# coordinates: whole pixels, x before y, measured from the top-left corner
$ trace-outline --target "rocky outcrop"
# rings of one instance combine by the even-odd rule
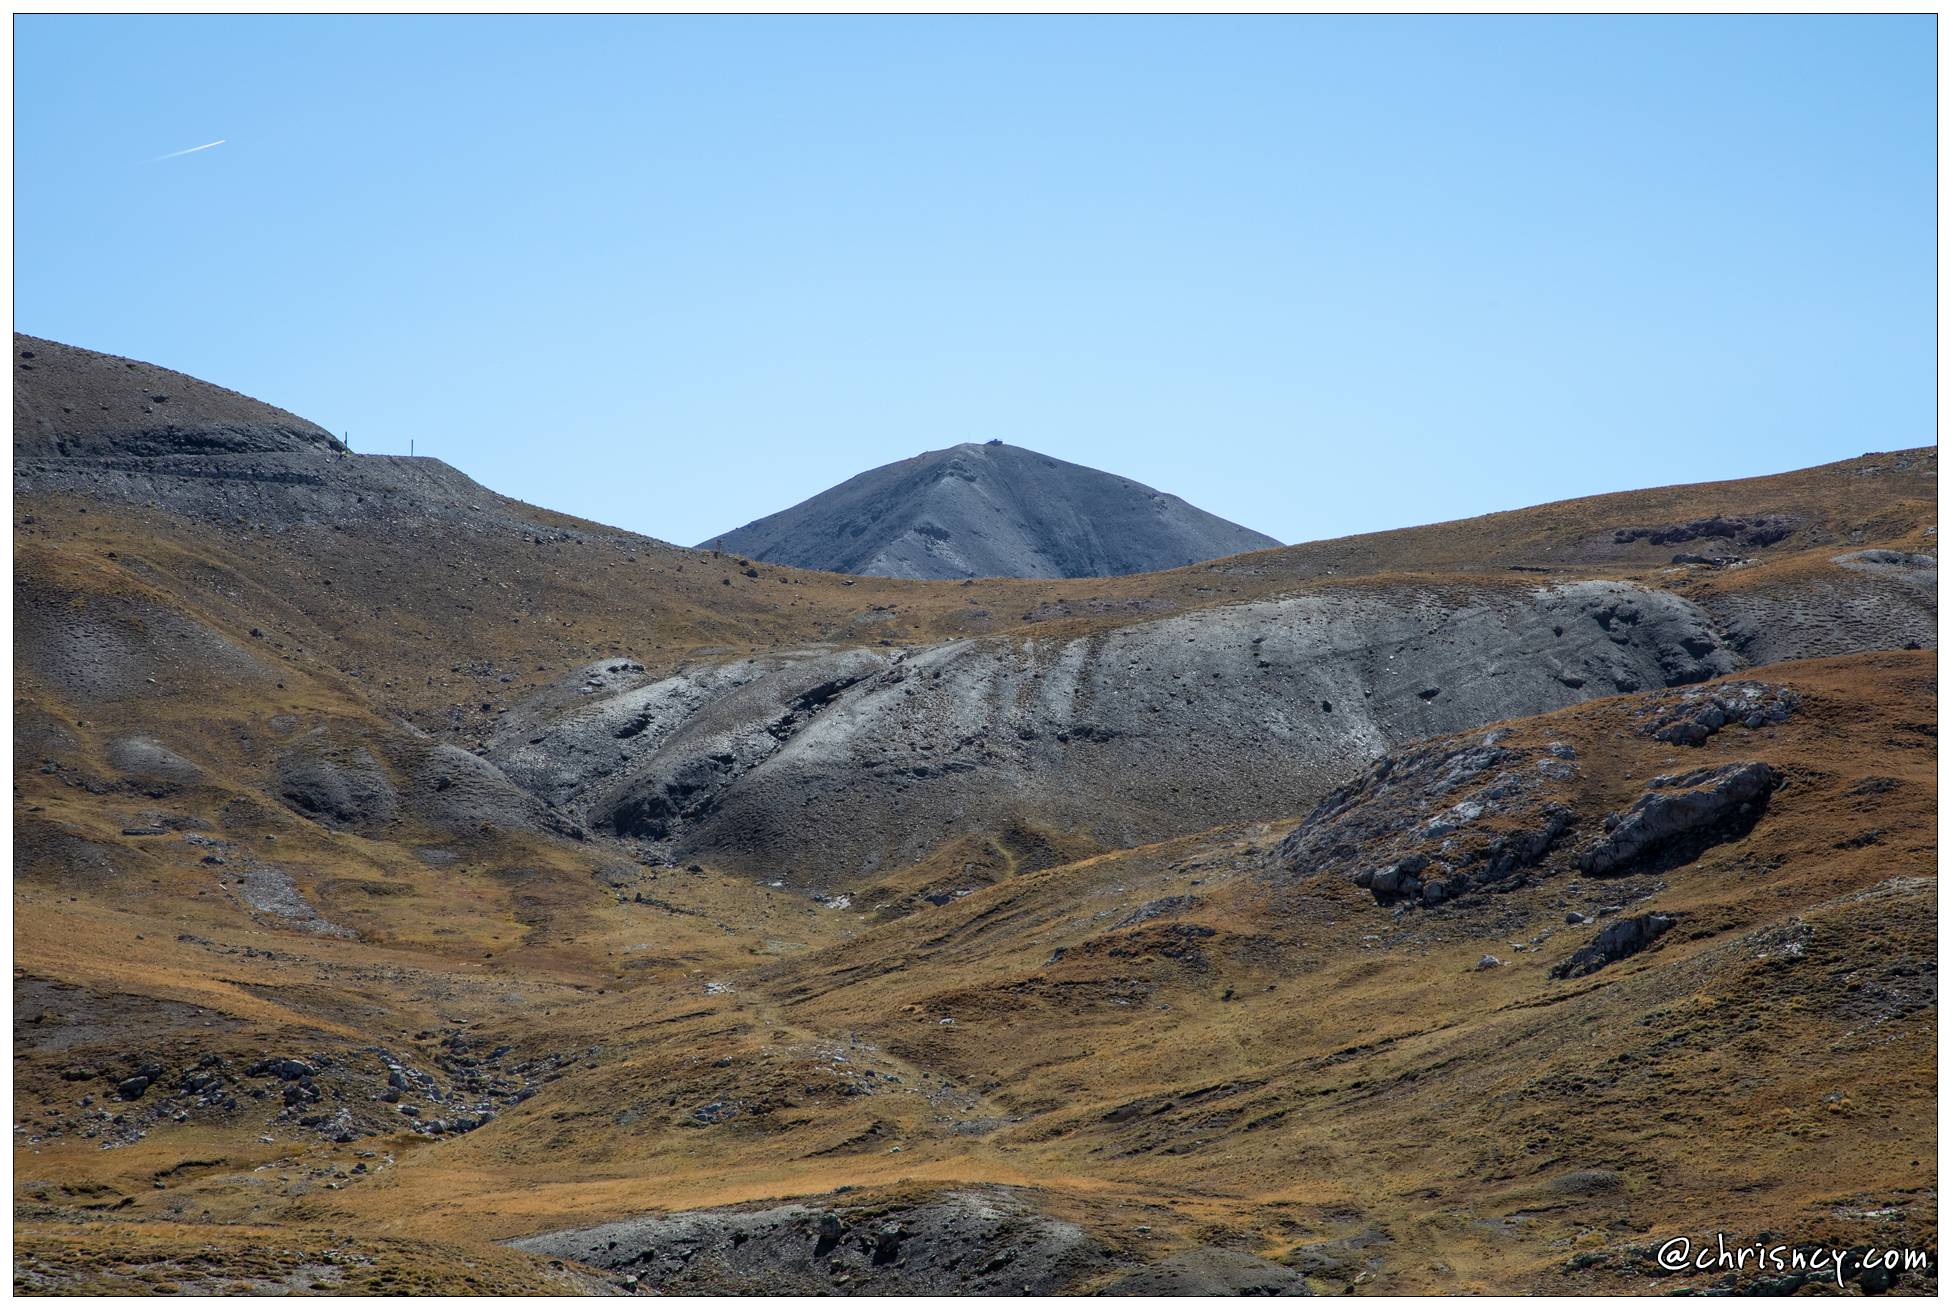
[[[547,801],[513,784],[491,760],[417,734],[392,733],[356,740],[352,726],[342,723],[310,730],[278,759],[275,780],[276,794],[295,811],[330,827],[370,832],[405,819],[465,837],[509,829],[544,830],[581,840],[589,836],[581,825],[550,807]]]
[[[1784,687],[1752,682],[1735,682],[1657,700],[1640,712],[1638,731],[1657,740],[1683,746],[1698,746],[1723,728],[1734,724],[1751,730],[1786,721],[1795,708],[1797,696]]]
[[[795,1203],[759,1209],[694,1211],[651,1216],[520,1239],[510,1244],[522,1250],[569,1259],[624,1275],[630,1288],[676,1294],[1049,1294],[1073,1287],[1111,1263],[1104,1246],[1078,1226],[1040,1214],[1028,1197],[1009,1187],[955,1192],[916,1202],[826,1205]]]
[[[1698,681],[1735,667],[1702,613],[1678,596],[1620,583],[1484,590],[1467,600],[1417,587],[1365,587],[1208,609],[1058,641],[1000,637],[905,649],[813,649],[702,666],[661,680],[591,665],[509,713],[488,755],[513,780],[590,826],[651,847],[647,854],[680,861],[709,856],[783,871],[790,881],[824,883],[910,862],[963,832],[999,831],[1019,821],[1121,847],[1223,822],[1294,811],[1399,744],[1599,696]]]
[[[1579,853],[1579,865],[1586,873],[1603,876],[1649,867],[1669,867],[1689,859],[1708,846],[1744,833],[1759,818],[1771,793],[1781,784],[1781,775],[1766,763],[1748,762],[1694,770],[1686,774],[1654,778],[1648,791],[1622,816],[1608,816],[1606,834]]]
[[[1611,921],[1587,944],[1550,971],[1553,978],[1566,979],[1587,976],[1610,964],[1637,954],[1672,927],[1676,920],[1664,914],[1650,913]]]
[[[1434,906],[1474,890],[1505,886],[1540,862],[1574,825],[1572,810],[1550,798],[1549,783],[1569,775],[1576,752],[1559,742],[1540,752],[1507,749],[1493,733],[1470,745],[1440,742],[1386,758],[1324,800],[1276,850],[1278,867],[1302,876],[1341,877],[1372,893],[1378,903]]]
[[[1614,541],[1622,545],[1644,540],[1656,545],[1667,545],[1700,540],[1725,541],[1752,548],[1766,547],[1784,539],[1795,530],[1795,523],[1785,515],[1760,515],[1753,518],[1717,515],[1684,523],[1653,527],[1622,528],[1614,532]]]

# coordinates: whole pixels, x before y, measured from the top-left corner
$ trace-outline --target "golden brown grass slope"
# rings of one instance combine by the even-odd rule
[[[77,1261],[99,1258],[95,1286],[182,1285],[191,1256],[236,1281],[271,1277],[253,1261],[223,1262],[236,1225],[274,1226],[291,1250],[326,1240],[385,1265],[379,1242],[415,1240],[441,1251],[633,1213],[855,1191],[890,1197],[977,1182],[1020,1186],[1138,1261],[1191,1245],[1236,1247],[1308,1270],[1322,1290],[1628,1290],[1658,1286],[1645,1252],[1653,1238],[1711,1229],[1849,1244],[1930,1242],[1934,1213],[1934,678],[1929,655],[1890,654],[1776,667],[1767,676],[1801,698],[1787,724],[1723,731],[1697,750],[1657,743],[1633,731],[1636,696],[1511,724],[1511,746],[1568,743],[1587,764],[1562,795],[1585,816],[1626,805],[1654,774],[1730,759],[1764,759],[1790,780],[1754,831],[1672,871],[1602,883],[1561,867],[1481,902],[1394,915],[1348,884],[1280,870],[1271,852],[1290,822],[1196,836],[1004,879],[944,905],[876,925],[694,873],[649,884],[652,904],[623,900],[573,866],[533,858],[513,880],[471,857],[434,869],[344,838],[314,838],[281,859],[319,872],[298,884],[335,921],[372,896],[389,911],[361,940],[297,937],[214,892],[191,847],[84,828],[116,872],[90,875],[79,857],[24,866],[17,890],[17,1209],[22,1287],[56,1291]],[[215,1055],[229,1077],[266,1053],[297,1055],[362,1119],[357,1140],[328,1141],[257,1102],[150,1122],[109,1087],[137,1059],[180,1073]],[[468,1135],[428,1138],[366,1125],[384,1083],[376,1046],[437,1071],[445,1054],[512,1047],[527,1097]],[[1680,920],[1651,950],[1581,980],[1553,981],[1548,970],[1597,930],[1563,918],[1615,904]]]

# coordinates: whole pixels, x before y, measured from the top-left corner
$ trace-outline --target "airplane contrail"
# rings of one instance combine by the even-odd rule
[[[207,150],[226,143],[226,139],[221,139],[204,144],[170,153],[157,157],[149,162],[157,162]]]

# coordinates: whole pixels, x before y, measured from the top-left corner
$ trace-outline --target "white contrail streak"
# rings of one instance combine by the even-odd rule
[[[226,139],[221,139],[204,144],[170,153],[157,157],[149,162],[157,162],[207,150],[226,143]]]

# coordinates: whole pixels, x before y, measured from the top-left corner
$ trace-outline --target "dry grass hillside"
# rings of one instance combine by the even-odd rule
[[[502,499],[436,463],[344,455],[289,416],[160,369],[17,343],[15,580],[15,1262],[17,1291],[1637,1291],[1685,1286],[1651,1266],[1658,1237],[1721,1231],[1849,1246],[1935,1242],[1935,652],[1935,568],[1935,451],[1898,452],[1750,482],[1638,492],[1109,580],[905,582],[795,571],[671,546]],[[840,868],[814,839],[786,860],[739,842],[798,806],[822,832],[802,756],[934,714],[936,669],[989,690],[965,695],[998,729],[966,748],[938,724],[874,784],[881,828],[930,833],[912,860]],[[1555,587],[1605,587],[1575,650],[1624,661],[1522,693],[1470,644]],[[1131,652],[1116,676],[1209,759],[1124,787],[1132,729],[1087,676],[1049,703],[996,674],[1048,682],[1069,650]],[[671,742],[559,795],[517,766],[531,738],[583,748],[589,722]],[[694,804],[675,838],[607,825],[604,791]],[[23,446],[21,421],[65,410],[102,417]],[[1415,677],[1387,672],[1424,627],[1464,646],[1429,646]],[[1349,654],[1332,698],[1307,679],[1326,652]],[[813,674],[850,660],[872,675],[842,686]],[[163,427],[128,387],[180,404]],[[1560,661],[1545,607],[1536,650]]]

